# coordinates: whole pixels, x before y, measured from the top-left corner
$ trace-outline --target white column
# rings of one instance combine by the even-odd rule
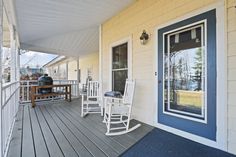
[[[102,74],[103,68],[103,62],[102,57],[103,59],[102,52],[102,25],[100,25],[99,28],[99,81],[101,85],[100,86],[101,103],[103,107],[103,76],[102,78],[103,72]]]
[[[79,91],[80,87],[80,71],[79,67],[80,69],[79,64],[79,56],[77,59],[77,84],[78,82],[77,89],[77,96],[79,97],[80,93],[80,89]]]
[[[16,66],[15,64],[16,68],[16,72],[15,70],[16,74],[16,81],[19,81],[20,81],[20,48],[19,50],[18,46],[16,46]],[[17,105],[16,110],[15,113],[16,111],[15,115],[18,111],[18,110],[20,99],[20,88],[19,89],[17,92],[16,97],[16,103],[18,106]],[[20,87],[20,86],[20,82],[18,82],[18,86]]]
[[[67,77],[66,75],[66,80],[68,80],[69,76],[68,65],[68,61],[66,61],[66,73]]]
[[[57,80],[58,80],[62,79],[60,77],[60,64],[58,64],[57,67],[58,71],[56,75],[57,75]]]
[[[10,80],[11,82],[15,82],[16,80],[16,47],[15,32],[14,27],[11,27],[10,30],[10,43],[11,59],[11,64],[10,62],[11,67],[10,74]]]
[[[3,34],[3,5],[2,0],[0,0],[0,72],[2,72],[2,50]],[[2,157],[3,155],[3,153],[2,149],[3,151],[2,131],[2,111],[1,109],[0,116],[0,127],[1,125],[0,132],[0,156]],[[0,101],[1,103],[2,102],[2,75],[0,75]],[[3,104],[1,104],[0,102],[1,105]]]
[[[80,79],[80,71],[79,67],[80,69],[79,64],[79,58],[78,56],[77,63],[77,80],[79,84],[81,80]]]
[[[20,50],[17,46],[16,53],[16,81],[20,81]]]

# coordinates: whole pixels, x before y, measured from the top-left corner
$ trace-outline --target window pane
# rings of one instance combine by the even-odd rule
[[[4,47],[2,49],[2,78],[3,84],[6,83],[10,82],[11,80],[10,81],[11,73],[11,51],[10,53],[11,49],[10,48]]]
[[[3,11],[3,31],[2,38],[3,36],[2,45],[2,55],[1,53],[2,61],[2,81],[3,85],[5,83],[11,82],[11,60],[12,60],[11,56],[10,39],[11,39],[10,34],[10,27],[5,11]]]
[[[114,47],[113,46],[112,59],[112,68],[115,69],[127,68],[128,66],[127,57],[128,59],[127,54],[127,43],[121,45]]]
[[[183,115],[197,118],[204,119],[205,103],[204,99],[205,91],[205,61],[204,42],[202,37],[201,32],[203,32],[203,24],[196,27],[196,26],[174,34],[170,34],[165,36],[165,45],[166,51],[164,55],[164,89],[165,111],[166,111]]]
[[[128,70],[120,70],[118,71],[113,71],[112,75],[113,81],[112,79],[113,83],[113,89],[111,90],[115,91],[118,91],[122,93],[123,95],[124,93],[124,89],[126,80],[128,76]]]

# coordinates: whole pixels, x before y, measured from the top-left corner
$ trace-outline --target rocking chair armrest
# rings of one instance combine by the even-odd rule
[[[107,105],[111,105],[116,106],[123,105],[123,103],[121,102],[107,102]]]
[[[115,102],[119,101],[117,102],[123,101],[123,98],[109,97],[105,97],[107,96],[103,97],[109,101],[113,102],[117,101]]]

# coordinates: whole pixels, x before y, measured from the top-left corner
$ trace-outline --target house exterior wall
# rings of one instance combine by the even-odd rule
[[[79,60],[80,77],[80,80],[82,84],[85,84],[86,82],[86,78],[87,80],[88,75],[92,75],[91,76],[93,80],[98,80],[99,78],[99,53],[97,52],[98,53],[93,53],[80,57]]]
[[[55,80],[63,80],[67,79],[67,77],[65,73],[66,65],[66,61],[64,60],[59,62],[58,62],[54,64],[47,66],[46,67],[46,73]]]
[[[156,38],[155,34],[157,27],[177,18],[184,17],[185,15],[219,2],[225,2],[222,0],[201,0],[197,1],[187,0],[174,0],[170,1],[160,0],[139,0],[109,20],[102,24],[101,33],[102,40],[101,43],[102,68],[103,92],[110,90],[110,85],[111,77],[110,73],[111,69],[111,45],[116,42],[126,38],[130,37],[132,41],[132,70],[132,78],[136,80],[136,88],[134,97],[133,118],[154,126],[156,121],[155,118],[156,114],[157,98],[155,90],[157,89],[155,72],[156,70]],[[228,79],[228,106],[229,110],[228,117],[228,121],[229,125],[228,130],[228,145],[226,146],[229,152],[236,154],[236,123],[236,107],[234,103],[236,100],[236,70],[236,9],[233,7],[236,5],[234,0],[225,1],[228,9],[227,13],[228,27]],[[141,45],[139,38],[144,28],[151,37],[146,45]]]
[[[228,148],[229,152],[236,154],[236,102],[236,53],[236,10],[235,5],[236,7],[236,1],[234,0],[228,0],[227,3],[227,36],[228,42],[227,46],[228,52],[227,54],[228,58]]]
[[[78,78],[78,68],[79,66],[80,73],[79,79],[81,84],[85,84],[86,83],[86,79],[88,76],[88,71],[94,81],[99,79],[99,53],[90,53],[90,54],[82,56],[78,58],[71,58],[69,57],[50,65],[45,66],[46,72],[47,73],[54,79],[57,80],[67,80],[65,79],[72,80],[77,80]],[[66,73],[66,69],[68,66],[68,73]],[[77,64],[79,60],[79,65],[78,67]]]
[[[157,27],[169,21],[182,16],[188,13],[216,2],[216,0],[202,0],[198,1],[184,0],[174,0],[170,3],[169,1],[161,0],[158,1],[154,0],[140,0],[135,3],[128,8],[123,11],[106,22],[102,26],[102,45],[103,59],[102,57],[103,65],[103,85],[104,91],[109,90],[109,80],[110,82],[109,74],[110,66],[109,68],[110,60],[110,46],[112,43],[127,37],[132,36],[132,54],[133,58],[132,67],[132,76],[136,81],[136,90],[135,92],[133,116],[139,120],[149,124],[153,124],[154,120],[153,118],[155,113],[156,97],[154,94],[154,87],[156,79],[154,75],[155,71],[155,65],[156,56],[155,47],[155,37],[154,35]],[[144,28],[147,32],[147,33],[151,34],[149,41],[146,45],[141,45],[139,38]]]
[[[77,59],[69,58],[65,58],[67,59],[64,59],[51,65],[46,66],[46,73],[54,79],[57,80],[77,80]],[[68,74],[67,71],[67,65],[68,67]]]

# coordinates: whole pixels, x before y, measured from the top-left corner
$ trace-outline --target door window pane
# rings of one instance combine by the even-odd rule
[[[203,38],[204,30],[204,23],[181,30],[165,35],[165,41],[164,64],[164,103],[165,111],[168,112],[185,116],[201,119],[205,119],[205,93],[206,95],[205,86],[205,53],[204,36]]]

